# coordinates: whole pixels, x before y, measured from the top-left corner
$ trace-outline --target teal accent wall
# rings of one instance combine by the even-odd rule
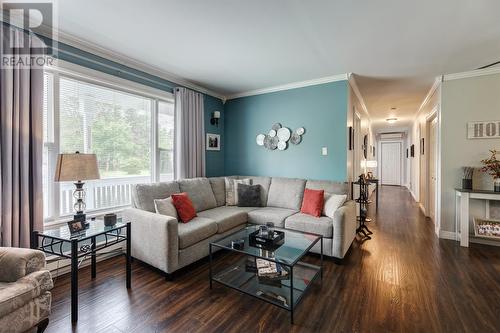
[[[206,177],[222,176],[225,174],[224,151],[225,153],[224,136],[224,105],[220,99],[205,95],[204,100],[205,120],[204,118],[205,131],[206,133],[217,134],[221,135],[221,151],[206,151]],[[211,125],[210,121],[213,111],[221,111],[221,116],[218,126]]]
[[[57,58],[69,62],[95,70],[122,78],[128,80],[164,91],[173,92],[173,88],[180,85],[161,78],[124,65],[102,57],[93,54],[66,44],[58,42],[58,49]],[[223,142],[224,132],[224,126],[223,122],[224,106],[221,99],[205,94],[204,95],[205,119],[205,133],[212,133],[221,134],[221,139]],[[206,172],[207,176],[218,176],[224,174],[224,153],[222,144],[220,152],[206,151]],[[212,111],[221,111],[221,116],[220,125],[217,127],[210,125],[210,119]]]
[[[225,175],[239,174],[243,175],[295,177],[304,178],[343,181],[347,180],[347,125],[348,81],[340,81],[260,95],[239,98],[227,101],[225,105]],[[293,130],[303,126],[306,130],[302,141],[298,146],[290,145],[286,151],[270,150],[256,144],[256,137],[259,133],[266,134],[276,121]],[[321,155],[322,147],[328,147],[328,156]]]

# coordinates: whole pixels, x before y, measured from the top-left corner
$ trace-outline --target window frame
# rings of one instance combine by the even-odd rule
[[[95,70],[61,60],[58,60],[56,65],[44,67],[44,72],[52,76],[52,85],[49,89],[47,115],[47,128],[52,131],[48,134],[53,142],[43,144],[48,148],[48,195],[53,199],[48,202],[48,217],[44,218],[44,226],[49,226],[59,224],[73,215],[60,215],[60,183],[54,181],[51,175],[55,172],[55,168],[57,157],[60,152],[60,132],[59,123],[60,107],[59,98],[61,78],[66,78],[111,89],[149,99],[151,103],[151,128],[150,139],[151,145],[150,178],[152,184],[160,181],[160,154],[158,132],[158,118],[159,103],[165,103],[174,104],[174,94],[161,90]],[[127,205],[88,210],[86,215],[93,216],[100,215],[111,211],[116,212],[129,206]],[[175,151],[173,164],[175,165]]]

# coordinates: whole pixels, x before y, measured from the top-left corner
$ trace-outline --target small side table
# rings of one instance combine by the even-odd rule
[[[127,289],[131,289],[131,222],[124,223],[119,220],[114,226],[105,226],[103,220],[97,219],[93,221],[89,221],[90,225],[87,229],[77,233],[71,234],[67,225],[46,230],[42,232],[34,231],[33,235],[34,247],[46,253],[71,260],[71,319],[73,323],[78,321],[78,276],[79,260],[83,261],[89,255],[91,259],[91,277],[96,278],[96,255],[98,251],[122,242],[126,242],[126,285]],[[126,229],[126,235],[122,232]]]

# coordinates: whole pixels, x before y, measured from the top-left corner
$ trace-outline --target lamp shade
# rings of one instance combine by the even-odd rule
[[[100,177],[97,162],[96,154],[82,154],[77,152],[72,154],[59,154],[56,167],[55,177],[55,181],[77,181],[99,179]]]

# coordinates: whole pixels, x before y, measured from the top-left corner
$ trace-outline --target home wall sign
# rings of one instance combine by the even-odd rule
[[[496,139],[500,138],[500,120],[495,121],[483,121],[469,122],[467,125],[467,139],[486,139],[490,138],[492,139]]]

